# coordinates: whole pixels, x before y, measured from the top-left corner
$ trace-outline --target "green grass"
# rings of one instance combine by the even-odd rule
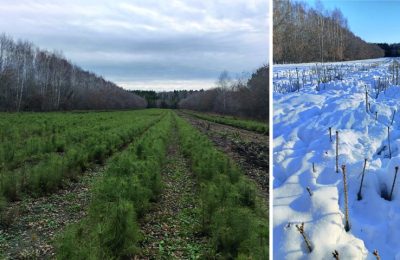
[[[210,114],[197,112],[186,110],[184,110],[184,112],[195,117],[212,122],[223,124],[239,128],[256,132],[268,135],[268,126],[266,123],[258,121],[245,119],[241,119],[236,117],[224,115]]]

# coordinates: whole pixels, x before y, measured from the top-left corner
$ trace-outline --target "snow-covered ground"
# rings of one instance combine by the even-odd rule
[[[390,194],[395,174],[395,166],[400,166],[400,74],[400,69],[393,69],[394,59],[377,59],[373,60],[332,63],[326,65],[314,64],[274,65],[273,75],[274,79],[273,152],[273,241],[274,259],[333,259],[332,252],[337,249],[340,259],[376,259],[373,253],[376,248],[382,259],[400,259],[400,172],[395,184],[391,201],[382,198]],[[342,169],[336,172],[336,130],[339,136],[338,165],[346,165],[350,230],[345,232],[345,201]],[[295,226],[304,222],[305,233],[312,245],[312,252],[309,253],[303,238]],[[362,189],[362,199],[358,200],[357,194],[359,190],[365,157],[367,162]],[[388,139],[388,125],[390,133],[390,155]],[[368,100],[370,104],[366,106],[366,91],[368,91]],[[332,142],[329,135],[329,127],[332,132]],[[307,190],[307,186],[312,191],[311,197]],[[314,162],[315,172],[312,166]]]

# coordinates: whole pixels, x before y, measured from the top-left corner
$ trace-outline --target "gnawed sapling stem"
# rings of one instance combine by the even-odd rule
[[[311,190],[310,187],[306,187],[306,190],[308,191],[310,198],[313,194]]]
[[[392,185],[391,191],[389,197],[389,201],[393,200],[392,199],[393,191],[394,189],[397,176],[398,170],[399,167],[397,165],[395,168],[395,174],[394,179]]]
[[[395,111],[394,109],[391,121],[391,125],[393,125],[394,118],[396,113],[396,109]]]
[[[336,131],[336,173],[340,172],[339,171],[338,160],[338,149],[339,137],[339,133],[340,132]]]
[[[303,238],[305,242],[309,252],[310,252],[311,254],[312,250],[311,244],[304,231],[304,222],[299,226],[297,223],[296,226],[297,230],[299,231]]]
[[[361,181],[359,189],[357,196],[358,200],[362,200],[362,187],[365,173],[367,161],[367,158],[365,158],[364,161],[364,166],[363,168]]]
[[[380,260],[381,259],[377,250],[376,249],[373,251],[373,254],[376,258],[376,260]]]
[[[339,254],[337,250],[335,250],[332,252],[333,258],[335,258],[337,260],[341,259],[339,258]]]
[[[391,153],[390,138],[390,128],[388,125],[387,129],[388,133],[388,143],[389,153],[389,157],[391,160],[392,153]]]
[[[346,170],[346,166],[344,165],[342,165],[343,180],[344,190],[345,208],[345,229],[347,233],[350,229],[349,217],[348,208],[348,194],[347,185]]]

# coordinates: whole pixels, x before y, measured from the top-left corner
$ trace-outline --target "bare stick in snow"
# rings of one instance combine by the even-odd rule
[[[310,196],[310,198],[313,194],[310,188],[311,187],[306,187],[307,190]]]
[[[394,118],[396,113],[396,109],[395,111],[394,109],[391,121],[391,125],[393,125]]]
[[[340,172],[339,171],[338,160],[338,149],[339,137],[339,133],[340,132],[336,131],[336,173]]]
[[[388,143],[389,153],[389,157],[391,160],[392,153],[391,153],[390,138],[390,127],[389,126],[387,127],[388,133]]]
[[[337,260],[341,259],[339,258],[339,254],[337,250],[335,250],[332,252],[333,258],[335,258]]]
[[[366,111],[368,114],[368,91],[365,92],[366,102]]]
[[[313,161],[312,166],[313,171],[315,174],[315,165]]]
[[[347,187],[346,170],[346,166],[344,165],[342,165],[343,181],[344,188],[345,206],[345,229],[347,233],[350,229],[349,219],[348,206],[348,192]]]
[[[362,192],[361,194],[363,182],[366,168],[367,160],[367,158],[365,158],[364,163],[364,165],[362,173],[362,177],[359,190],[357,196],[358,200],[361,200],[362,198]]]
[[[332,129],[333,128],[329,127],[329,132],[330,142],[332,142]]]
[[[311,254],[312,250],[311,244],[304,231],[304,222],[299,226],[297,223],[296,226],[297,230],[299,231],[303,238],[305,242],[309,252],[310,252]]]
[[[373,254],[376,258],[376,260],[380,260],[381,259],[377,250],[376,249],[373,251]]]
[[[393,191],[394,189],[397,176],[398,170],[399,167],[397,165],[395,168],[395,175],[392,185],[391,192],[389,197],[389,201],[393,200],[392,199]]]
[[[378,112],[376,110],[375,112],[375,120],[377,121],[378,116]]]

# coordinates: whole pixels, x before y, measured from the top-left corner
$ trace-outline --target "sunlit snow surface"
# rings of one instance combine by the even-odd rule
[[[273,225],[274,259],[333,259],[332,252],[337,250],[341,259],[376,259],[372,252],[377,249],[382,259],[400,259],[400,172],[396,182],[392,202],[381,198],[381,192],[385,189],[390,192],[395,173],[395,166],[400,165],[400,85],[395,85],[397,74],[393,75],[393,59],[368,60],[326,64],[324,70],[321,64],[305,64],[275,65],[273,73],[274,80],[273,151]],[[344,228],[344,193],[342,171],[336,174],[335,151],[335,131],[339,131],[339,165],[346,165],[349,197],[349,211],[351,230],[347,233]],[[294,225],[305,222],[304,229],[312,244],[313,250],[309,255],[302,237]],[[362,200],[356,200],[361,180],[364,158],[368,158],[367,168],[362,189]],[[389,158],[388,139],[388,126],[390,126],[391,158]],[[331,75],[328,82],[318,84],[318,79]],[[366,113],[366,89],[370,105],[370,111]],[[306,187],[310,187],[314,195],[309,196]],[[329,127],[332,128],[332,143],[329,136]],[[314,161],[315,172],[311,169]],[[287,93],[288,89],[297,91]],[[382,89],[378,96],[378,88]]]

